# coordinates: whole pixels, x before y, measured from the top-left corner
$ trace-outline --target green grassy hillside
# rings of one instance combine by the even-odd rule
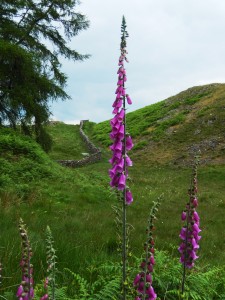
[[[35,269],[35,283],[44,277],[46,268],[45,257],[44,233],[47,223],[51,228],[54,236],[60,271],[66,266],[78,273],[92,276],[86,270],[103,262],[121,260],[118,256],[113,212],[111,206],[117,204],[116,197],[109,187],[108,169],[110,168],[108,161],[111,152],[107,151],[109,126],[108,121],[100,124],[86,124],[86,130],[103,150],[103,159],[98,163],[77,169],[63,168],[54,161],[58,159],[80,159],[83,152],[87,152],[78,132],[78,126],[57,124],[48,128],[53,138],[53,150],[48,155],[31,139],[14,133],[8,129],[0,128],[0,150],[1,154],[0,175],[0,259],[4,266],[3,290],[20,281],[20,270],[18,264],[20,260],[20,239],[17,228],[18,221],[21,216],[29,227],[30,237],[34,250],[33,262]],[[209,86],[193,88],[176,96],[129,114],[127,119],[129,130],[135,137],[136,148],[130,153],[135,165],[129,171],[131,179],[130,186],[134,196],[134,202],[128,209],[128,221],[133,227],[130,239],[133,253],[139,257],[142,252],[148,215],[152,203],[159,195],[164,194],[156,225],[156,248],[169,251],[170,255],[179,259],[177,248],[180,241],[178,236],[181,227],[180,214],[188,198],[187,191],[190,180],[191,170],[186,164],[181,166],[179,157],[189,154],[182,151],[192,145],[221,137],[220,143],[215,145],[214,150],[207,148],[203,155],[204,160],[210,159],[211,165],[200,165],[198,177],[199,185],[199,212],[201,219],[202,237],[198,265],[202,267],[209,265],[223,265],[225,260],[224,219],[223,212],[225,208],[224,194],[225,186],[225,167],[222,163],[224,158],[221,121],[224,117],[225,85],[213,85]],[[188,114],[183,112],[189,108]],[[158,163],[153,163],[154,158]],[[201,131],[195,134],[196,130]]]
[[[87,152],[86,146],[85,145],[79,134],[79,127],[77,124],[76,126],[72,125],[67,125],[61,122],[52,122],[48,127],[48,131],[54,140],[53,146],[49,154],[50,158],[57,160],[69,160],[73,159],[78,160],[83,158],[82,153]]]
[[[35,277],[36,282],[46,276],[45,247],[44,243],[45,239],[44,231],[48,224],[51,228],[54,236],[60,270],[66,267],[82,273],[88,262],[94,264],[100,261],[106,261],[109,249],[107,245],[113,233],[113,224],[111,206],[111,194],[108,188],[107,177],[97,172],[86,173],[78,169],[68,169],[60,166],[54,159],[70,158],[79,159],[82,155],[75,147],[72,155],[70,146],[75,142],[79,144],[80,150],[87,152],[78,133],[78,127],[65,125],[59,124],[53,128],[49,128],[55,144],[49,156],[29,137],[25,137],[8,129],[0,128],[0,151],[1,155],[0,174],[0,259],[4,267],[3,284],[4,288],[20,282],[20,270],[19,266],[20,256],[20,237],[18,231],[18,221],[21,216],[29,228],[30,237],[34,250],[33,264],[36,266]],[[61,144],[57,141],[62,141],[60,150],[55,146]],[[65,135],[71,137],[66,140]],[[105,226],[107,230],[101,230]],[[102,218],[104,222],[99,222]]]
[[[195,153],[201,152],[202,162],[213,164],[225,163],[225,138],[223,125],[225,118],[225,84],[212,84],[210,85],[200,86],[191,88],[165,100],[127,114],[127,129],[134,139],[135,145],[133,152],[133,157],[137,160],[144,161],[150,165],[155,164],[185,164],[192,158]],[[110,129],[109,120],[98,124],[86,124],[86,130],[91,134],[93,138],[104,146],[108,146],[110,143],[109,135]]]

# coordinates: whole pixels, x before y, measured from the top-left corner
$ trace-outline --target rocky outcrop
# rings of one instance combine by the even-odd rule
[[[84,158],[80,160],[58,160],[57,162],[64,166],[73,168],[80,167],[87,165],[92,164],[100,160],[101,160],[101,150],[94,145],[89,138],[84,132],[83,129],[83,125],[86,120],[82,120],[80,123],[80,133],[81,137],[86,145],[90,153],[89,155]]]

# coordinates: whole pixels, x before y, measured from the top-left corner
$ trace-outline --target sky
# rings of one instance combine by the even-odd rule
[[[90,27],[86,30],[81,32],[70,41],[70,46],[82,54],[91,54],[90,58],[83,62],[75,62],[62,60],[62,69],[68,76],[66,91],[72,98],[68,101],[53,103],[51,107],[52,119],[71,124],[76,124],[84,118],[97,123],[112,118],[112,104],[115,99],[115,92],[117,85],[118,60],[120,53],[120,31],[123,14],[126,19],[129,36],[127,40],[127,47],[129,63],[125,67],[127,71],[127,81],[126,85],[127,91],[134,104],[128,108],[128,112],[138,109],[165,99],[193,86],[219,82],[225,82],[225,0],[219,0],[83,0],[76,10],[85,15],[90,22]]]

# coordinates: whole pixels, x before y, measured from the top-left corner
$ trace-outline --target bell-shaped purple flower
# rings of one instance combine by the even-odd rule
[[[119,140],[120,141],[116,141],[114,149],[114,151],[118,151],[116,150],[121,151],[122,151],[123,147],[123,145],[121,141]]]
[[[150,283],[151,285],[152,283],[152,278],[151,274],[146,274],[146,282]]]
[[[178,249],[179,252],[182,253],[183,253],[186,247],[185,243],[181,243],[180,247]]]
[[[113,118],[113,119],[110,120],[110,123],[111,127],[114,127],[112,126],[118,122],[118,120],[117,116],[116,114]]]
[[[124,108],[123,110],[122,108],[120,112],[117,116],[117,118],[119,122],[122,122],[124,118],[125,112]]]
[[[16,295],[17,297],[21,297],[21,296],[23,292],[23,287],[21,284],[18,288]]]
[[[115,150],[114,153],[114,155],[113,155],[115,159],[114,161],[115,163],[119,163],[120,159],[121,161],[122,155],[122,151],[118,150]]]
[[[128,155],[126,155],[125,159],[127,167],[128,166],[132,166],[133,165],[132,161]]]
[[[187,215],[185,211],[183,211],[181,216],[181,220],[184,221],[186,220]]]
[[[118,139],[121,139],[121,141],[124,137],[124,126],[125,125],[121,124],[117,134]]]
[[[119,110],[119,108],[115,107],[112,112],[113,114],[117,114]]]
[[[124,190],[126,186],[126,176],[122,173],[119,178],[118,185],[118,187],[117,185],[118,190]]]
[[[191,242],[192,246],[192,249],[195,250],[199,249],[199,245],[197,243],[195,238],[192,238]]]
[[[154,256],[152,254],[150,258],[150,262],[153,266],[155,263]]]
[[[130,190],[126,190],[126,204],[129,205],[133,202],[133,198],[132,194]]]
[[[198,201],[196,197],[195,197],[192,202],[193,206],[196,208],[198,205]]]
[[[124,68],[123,67],[119,67],[118,72],[117,70],[117,74],[118,74],[122,73],[123,75],[123,73]]]
[[[201,239],[201,235],[200,237],[196,231],[193,231],[192,233],[196,241],[199,241]]]
[[[110,182],[110,186],[112,187],[116,187],[119,181],[119,176],[117,176],[117,173],[112,179]]]
[[[119,67],[120,66],[123,66],[124,64],[122,60],[118,62]]]
[[[192,227],[193,231],[194,231],[198,233],[202,231],[201,230],[196,222],[195,225],[194,223]]]
[[[186,266],[186,267],[190,269],[194,267],[194,262],[192,261],[187,261]]]
[[[196,260],[198,257],[196,254],[196,253],[193,249],[190,254],[190,258],[191,256],[192,260]]]
[[[117,165],[113,165],[115,166],[113,168],[109,170],[109,174],[110,178],[113,178],[114,177],[116,173]]]
[[[146,293],[149,297],[147,298],[150,300],[155,300],[157,297],[157,295],[154,291],[153,287],[151,286],[150,286],[146,289]]]
[[[194,210],[193,214],[193,218],[195,222],[199,222],[200,220],[200,218],[196,210],[195,212]]]
[[[183,227],[181,230],[179,237],[183,240],[186,240],[186,236],[187,228]]]
[[[118,131],[121,125],[121,123],[117,121],[114,125],[113,123],[112,132],[113,134],[117,134]]]
[[[134,146],[132,140],[131,136],[127,136],[126,139],[126,150],[131,150],[133,147]]]
[[[126,96],[127,102],[130,106],[132,103],[132,101],[129,95],[127,93]]]
[[[133,285],[136,286],[139,282],[141,278],[141,275],[139,274],[137,274],[133,282]]]
[[[153,271],[153,265],[150,263],[148,263],[147,268],[150,273],[154,272]]]
[[[144,289],[144,281],[139,281],[139,282],[137,290],[139,293],[143,293]]]

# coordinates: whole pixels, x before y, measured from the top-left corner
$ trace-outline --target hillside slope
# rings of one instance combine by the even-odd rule
[[[115,215],[112,210],[112,206],[118,205],[118,201],[109,186],[108,168],[108,153],[103,150],[103,159],[98,163],[77,169],[64,168],[53,161],[57,159],[69,157],[77,159],[84,150],[78,132],[78,127],[62,124],[58,124],[49,128],[53,138],[53,149],[49,156],[31,139],[0,128],[0,151],[1,155],[0,174],[0,255],[5,274],[9,274],[2,284],[6,287],[20,283],[20,269],[16,267],[20,259],[20,238],[17,231],[18,220],[21,216],[28,226],[31,240],[34,250],[33,262],[35,270],[36,282],[45,278],[45,256],[44,233],[47,224],[51,227],[55,240],[60,271],[67,267],[76,272],[83,274],[87,268],[109,261],[118,261],[117,238],[114,221]],[[178,250],[172,250],[170,244],[176,249],[180,241],[178,237],[181,225],[180,214],[187,199],[187,192],[191,172],[190,168],[176,168],[166,165],[162,167],[150,166],[145,163],[145,151],[137,148],[132,155],[143,154],[133,160],[135,166],[128,171],[131,179],[129,184],[134,197],[134,202],[129,208],[127,216],[130,223],[133,227],[130,240],[132,252],[139,257],[143,249],[142,245],[146,238],[145,231],[150,208],[153,202],[159,195],[164,194],[163,202],[158,215],[156,237],[156,248],[160,250],[165,249],[169,251],[171,255],[178,257]],[[198,171],[199,187],[199,205],[198,210],[201,217],[202,236],[199,265],[222,265],[225,260],[223,233],[224,233],[224,217],[222,213],[225,207],[224,198],[225,180],[225,166],[201,166]],[[140,140],[146,136],[136,135],[135,140]]]
[[[223,127],[225,119],[225,84],[214,84],[198,86],[191,88],[165,100],[127,114],[127,129],[134,139],[135,145],[132,155],[135,159],[141,161],[144,159],[146,164],[186,164],[192,159],[195,154],[201,153],[202,163],[209,164],[220,164],[225,163],[225,133]],[[110,126],[108,121],[97,124],[87,124],[86,129],[92,136],[94,140],[100,142],[103,146],[107,146],[111,143],[109,139]]]

